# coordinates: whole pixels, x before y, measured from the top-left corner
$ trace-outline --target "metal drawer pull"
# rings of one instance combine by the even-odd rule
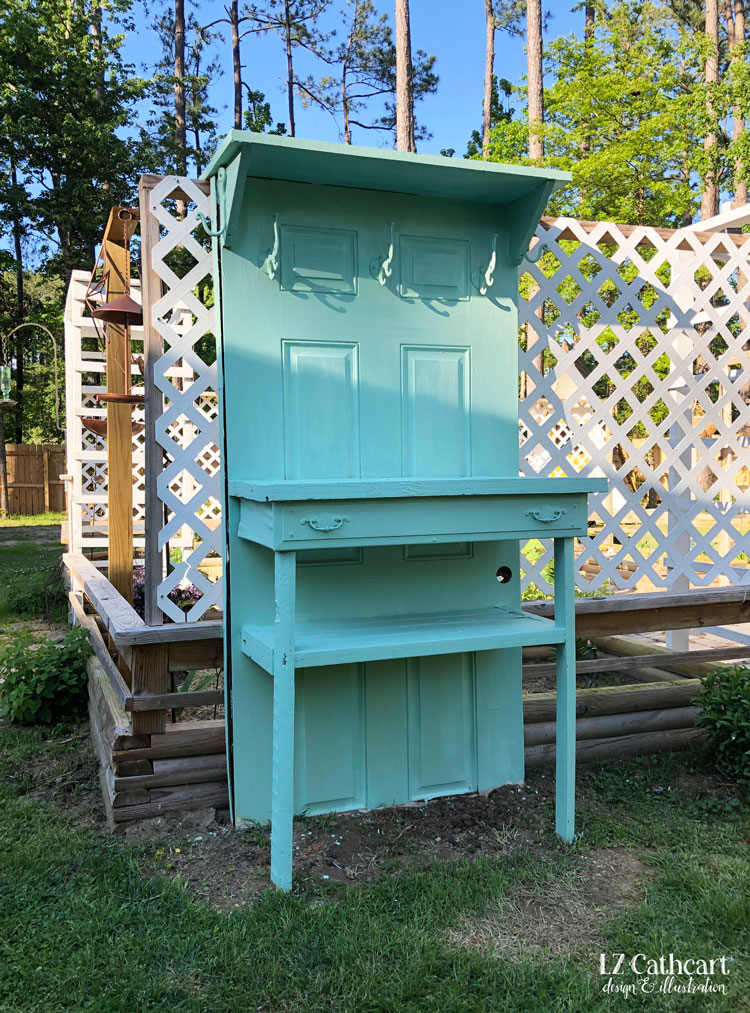
[[[349,517],[345,516],[337,517],[327,514],[323,514],[317,517],[307,518],[300,521],[304,525],[308,525],[313,530],[321,532],[330,532],[338,529],[345,523],[349,521]]]
[[[566,509],[554,508],[550,512],[545,514],[541,509],[532,509],[525,512],[527,516],[534,520],[547,524],[558,520],[566,513]]]

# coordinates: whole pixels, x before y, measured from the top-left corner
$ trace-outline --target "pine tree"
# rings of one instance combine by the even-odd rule
[[[288,132],[293,138],[296,134],[295,107],[295,94],[302,88],[294,64],[295,51],[300,48],[319,56],[330,37],[320,28],[319,20],[330,6],[331,0],[264,0],[247,8],[247,16],[256,31],[271,32],[278,35],[284,44],[286,59],[286,83],[289,117]]]
[[[207,49],[215,39],[209,29],[200,26],[194,15],[190,14],[183,31],[171,11],[167,10],[157,20],[155,26],[161,44],[162,54],[149,85],[153,111],[148,121],[148,135],[144,139],[154,171],[198,176],[207,163],[207,154],[215,148],[217,140],[217,110],[209,103],[208,94],[210,86],[222,73],[217,57],[207,57]]]
[[[718,0],[706,0],[705,34],[708,45],[705,60],[706,106],[707,121],[711,124],[715,118],[716,86],[719,81],[719,33]],[[717,214],[719,210],[719,188],[715,166],[711,157],[719,142],[717,130],[711,126],[707,131],[704,140],[704,149],[708,156],[706,170],[704,174],[704,187],[701,204],[701,219],[705,220]]]
[[[372,0],[348,0],[342,14],[345,27],[341,43],[321,56],[335,71],[318,80],[311,77],[301,84],[303,99],[342,118],[344,143],[353,143],[353,128],[396,135],[396,60],[392,29],[385,14],[378,14]],[[438,78],[434,71],[435,58],[418,49],[413,62],[413,90],[415,103],[437,90]],[[415,116],[415,141],[431,136]]]
[[[541,0],[527,0],[527,58],[529,141],[529,156],[532,161],[544,159],[544,137],[543,133],[544,111],[543,61],[542,30],[542,17]]]

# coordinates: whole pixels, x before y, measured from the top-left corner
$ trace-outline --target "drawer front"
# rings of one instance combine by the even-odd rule
[[[279,532],[282,543],[290,547],[324,543],[345,544],[429,543],[582,534],[586,533],[587,513],[585,495],[556,497],[446,497],[431,499],[345,501],[320,503],[276,505],[282,516]]]

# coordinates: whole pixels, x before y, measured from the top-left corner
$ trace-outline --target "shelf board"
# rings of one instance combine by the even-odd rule
[[[571,478],[509,477],[423,478],[384,478],[344,480],[229,481],[229,495],[260,502],[300,502],[333,500],[465,496],[495,496],[584,494],[608,491],[608,479],[576,476]]]
[[[556,644],[564,641],[565,631],[551,620],[498,606],[473,610],[425,614],[421,613],[385,617],[306,621],[296,623],[295,630],[295,668],[517,647]],[[272,625],[245,625],[241,630],[242,651],[268,672],[272,672],[276,626]]]

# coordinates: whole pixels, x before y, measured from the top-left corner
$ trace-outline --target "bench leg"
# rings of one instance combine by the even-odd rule
[[[276,552],[275,559],[276,636],[274,650],[272,781],[271,830],[271,880],[277,888],[287,891],[292,887],[294,793],[294,716],[295,694],[294,648],[296,552]]]
[[[555,623],[565,627],[566,635],[564,644],[557,646],[556,677],[556,832],[564,841],[572,841],[575,833],[575,763],[576,741],[576,687],[574,542],[573,538],[555,539]]]

